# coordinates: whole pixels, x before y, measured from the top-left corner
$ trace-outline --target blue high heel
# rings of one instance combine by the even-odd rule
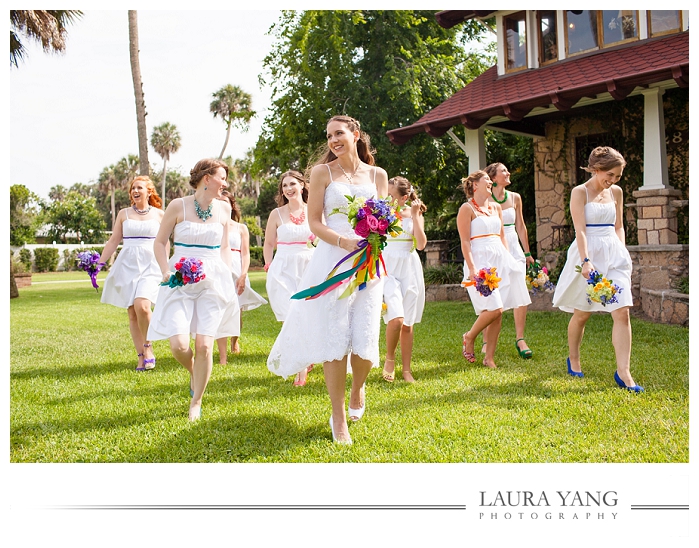
[[[620,388],[624,388],[630,391],[637,393],[645,391],[643,387],[639,385],[627,386],[622,379],[618,376],[618,372],[615,371],[614,378],[617,384]]]
[[[569,357],[567,359],[567,369],[568,374],[574,377],[580,377],[581,379],[585,375],[581,372],[577,372],[572,370]]]

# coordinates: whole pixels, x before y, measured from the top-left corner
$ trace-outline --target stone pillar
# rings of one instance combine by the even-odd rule
[[[677,209],[673,202],[681,196],[681,191],[671,188],[660,188],[644,190],[645,185],[639,189],[632,194],[636,199],[638,245],[656,245],[677,244],[678,240],[677,233]]]
[[[449,240],[434,240],[432,241],[428,241],[425,248],[426,258],[426,266],[437,266],[446,262],[446,257],[449,247]]]

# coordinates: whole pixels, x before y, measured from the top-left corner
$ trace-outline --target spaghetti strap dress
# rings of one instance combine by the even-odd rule
[[[502,218],[505,236],[510,254],[517,260],[525,264],[525,271],[526,269],[526,259],[517,234],[515,226],[515,218],[516,212],[514,207],[502,210]]]
[[[407,217],[402,219],[401,223],[403,231],[395,237],[388,236],[386,248],[382,252],[388,275],[384,284],[383,298],[386,305],[386,311],[383,316],[385,324],[396,318],[403,318],[403,325],[410,326],[420,322],[425,307],[425,288],[423,271],[421,262],[415,247],[413,233],[413,218]]]
[[[157,303],[154,309],[147,336],[148,340],[164,340],[176,335],[199,334],[218,338],[240,336],[240,309],[230,268],[221,258],[221,245],[223,234],[223,226],[221,222],[221,212],[218,200],[214,200],[218,213],[218,222],[194,222],[185,219],[174,227],[174,253],[169,262],[170,268],[174,273],[176,263],[183,257],[189,258],[194,257],[202,261],[205,279],[195,283],[173,288],[166,286],[160,286]],[[184,212],[184,200],[181,199]]]
[[[307,245],[311,231],[306,219],[302,224],[298,225],[292,222],[288,223],[281,223],[277,228],[277,245],[274,257],[267,272],[266,285],[267,294],[277,321],[284,322],[288,313],[292,295],[303,289],[299,284],[315,250]],[[281,220],[281,215],[277,209],[278,214]]]
[[[526,286],[524,263],[516,261],[503,245],[500,237],[501,223],[499,215],[476,215],[471,222],[471,251],[476,271],[485,268],[496,267],[496,274],[500,278],[499,287],[486,297],[481,295],[472,285],[467,287],[468,293],[477,316],[484,310],[489,311],[500,309],[507,310],[530,304],[531,300]],[[464,281],[468,280],[469,276],[468,266],[464,260]]]
[[[241,241],[241,235],[239,230],[229,229],[229,245],[231,249],[231,253],[232,257],[231,268],[234,284],[235,285],[242,272]],[[249,277],[245,278],[245,287],[241,295],[237,296],[241,310],[245,311],[254,309],[268,303],[265,299],[251,288]]]
[[[618,302],[604,306],[599,303],[588,303],[586,293],[587,282],[575,268],[581,261],[576,237],[568,250],[566,262],[559,278],[552,301],[553,306],[571,314],[576,309],[587,312],[610,312],[619,308],[633,306],[631,287],[632,261],[626,246],[617,237],[615,229],[616,217],[616,205],[614,201],[605,203],[587,202],[584,207],[588,256],[596,270],[623,289],[618,295]]]
[[[294,375],[312,364],[340,360],[350,353],[372,362],[372,367],[379,367],[379,342],[384,276],[371,280],[363,290],[356,290],[346,298],[338,299],[346,288],[345,284],[317,298],[309,300],[292,300],[286,319],[268,357],[267,366],[271,372],[284,378]],[[375,183],[351,184],[333,180],[331,174],[329,183],[325,190],[323,211],[326,224],[341,236],[357,238],[345,212],[332,214],[335,207],[347,211],[348,205],[347,195],[369,198],[376,197],[377,191]],[[344,249],[320,240],[307,267],[299,285],[301,290],[321,284],[337,263],[349,253]],[[338,273],[351,269],[351,260],[339,267]]]
[[[148,299],[152,304],[156,302],[160,283],[162,276],[153,251],[153,243],[161,223],[155,219],[140,221],[129,219],[127,209],[126,218],[123,222],[123,243],[122,248],[109,271],[104,283],[100,302],[123,308],[128,308],[133,305],[136,298]]]

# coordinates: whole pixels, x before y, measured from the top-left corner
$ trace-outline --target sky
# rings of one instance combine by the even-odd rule
[[[24,61],[10,71],[10,184],[21,184],[45,199],[51,187],[95,182],[103,169],[129,154],[139,155],[134,94],[130,65],[127,10],[97,11],[87,10],[82,18],[68,27],[66,54],[46,54],[35,43],[27,43],[29,51]],[[263,11],[186,11],[138,10],[140,62],[147,115],[146,119],[148,140],[154,127],[165,122],[175,124],[181,136],[181,147],[170,159],[167,166],[186,174],[203,157],[218,157],[225,140],[226,127],[221,119],[213,117],[209,110],[213,92],[228,84],[236,85],[252,95],[253,109],[258,112],[247,133],[233,128],[225,154],[239,159],[255,144],[271,99],[270,87],[261,88],[258,81],[264,57],[272,50],[273,37],[267,33],[281,13],[272,9]],[[149,145],[149,160],[154,169],[162,169],[163,161]]]

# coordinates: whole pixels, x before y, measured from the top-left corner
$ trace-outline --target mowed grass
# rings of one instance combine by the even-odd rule
[[[643,395],[617,389],[612,377],[615,367],[609,315],[594,315],[588,323],[582,348],[585,379],[569,378],[565,369],[567,313],[529,312],[526,337],[535,357],[524,361],[516,355],[512,312],[505,312],[495,371],[461,358],[461,335],[476,319],[470,303],[440,302],[427,304],[422,323],[416,326],[413,365],[416,384],[403,383],[399,370],[394,384],[383,382],[380,369],[373,369],[367,382],[367,411],[362,421],[350,425],[353,446],[333,445],[328,424],[330,406],[320,365],[310,375],[307,387],[299,388],[267,371],[266,358],[280,327],[268,305],[243,313],[242,354],[229,357],[227,366],[218,366],[218,353],[214,357],[214,371],[204,399],[202,420],[188,423],[188,373],[172,358],[167,341],[154,342],[158,368],[151,372],[138,373],[125,310],[103,304],[83,272],[34,275],[32,287],[20,289],[20,298],[11,300],[11,462],[541,462],[689,462],[689,329],[633,319],[632,371],[636,381],[647,389]],[[266,296],[263,271],[251,273],[252,288]]]

